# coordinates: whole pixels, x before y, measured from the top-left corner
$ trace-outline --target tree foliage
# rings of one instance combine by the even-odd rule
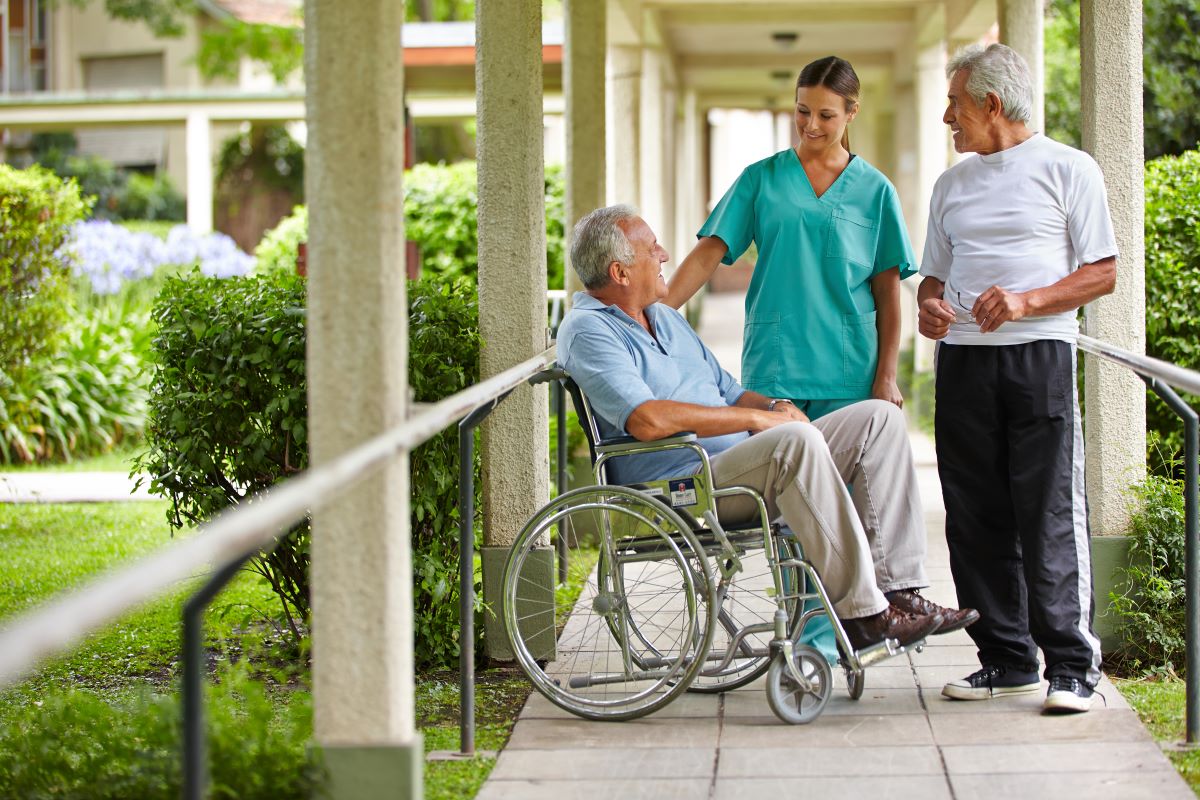
[[[1148,160],[1164,155],[1178,155],[1196,146],[1200,138],[1200,119],[1194,108],[1195,97],[1200,95],[1200,38],[1195,34],[1200,28],[1200,5],[1194,0],[1143,0],[1143,80],[1144,156]],[[1077,147],[1081,143],[1079,0],[1050,0],[1046,10],[1045,43],[1046,84],[1045,89],[1046,132],[1052,137]]]

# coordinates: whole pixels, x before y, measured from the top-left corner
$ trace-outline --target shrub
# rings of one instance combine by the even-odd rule
[[[88,207],[74,182],[61,180],[39,166],[22,171],[0,164],[0,391],[31,363],[45,353],[53,351],[59,328],[64,319],[69,265],[56,253],[66,239],[71,225],[85,214]]]
[[[150,344],[149,314],[120,304],[85,310],[71,307],[63,339],[53,358],[39,359],[0,396],[0,455],[6,463],[62,459],[109,450],[127,437],[140,435],[145,422]]]
[[[201,521],[304,468],[308,460],[303,279],[289,272],[280,272],[223,282],[199,277],[168,279],[154,314],[160,329],[154,345],[158,363],[152,384],[147,435],[149,449],[137,466],[151,475],[151,488],[173,500],[168,519],[174,527]],[[411,453],[412,527],[418,667],[447,666],[457,655],[458,459],[456,429],[452,427]],[[470,283],[410,282],[409,377],[417,402],[437,401],[477,381],[479,340],[476,304]],[[284,543],[254,564],[281,597],[294,633],[308,612],[309,523],[295,526]]]
[[[39,800],[43,798],[135,798],[174,800],[182,791],[180,702],[177,696],[143,691],[115,701],[82,689],[45,695],[34,704],[9,703],[0,713],[0,783],[7,796]],[[293,691],[273,699],[264,686],[248,678],[242,670],[230,669],[209,690],[205,708],[210,778],[207,796],[215,798],[309,798],[324,777],[316,754],[307,750],[312,731],[312,697],[307,691]]]
[[[185,220],[186,206],[184,197],[174,186],[169,177],[165,175],[150,176],[131,172],[117,198],[116,217],[120,219],[181,221]]]
[[[256,260],[255,271],[261,274],[280,272],[295,273],[299,245],[307,240],[308,216],[306,206],[296,206],[291,214],[265,235],[255,250],[254,255]]]
[[[416,667],[422,669],[453,666],[459,652],[459,544],[459,460],[457,426],[451,426],[413,451],[411,458],[411,521],[413,548]],[[480,345],[477,302],[472,283],[461,280],[451,284],[432,281],[409,282],[409,378],[416,402],[436,402],[478,382]],[[478,508],[480,459],[474,463],[476,502]]]
[[[1186,673],[1186,634],[1185,525],[1182,481],[1172,477],[1152,474],[1132,489],[1132,514],[1129,531],[1131,564],[1124,571],[1125,584],[1110,595],[1117,616],[1121,646],[1111,659],[1121,670],[1130,673]],[[1178,466],[1167,459],[1168,472]],[[1157,436],[1151,435],[1151,446],[1157,445]]]
[[[307,466],[304,283],[294,274],[223,280],[195,274],[167,279],[153,314],[158,330],[153,342],[156,366],[151,384],[146,435],[149,450],[137,459],[137,469],[150,474],[152,491],[170,498],[169,523],[176,528],[204,521],[226,507],[239,504]],[[308,521],[292,527],[276,550],[259,555],[252,563],[280,597],[283,613],[298,642],[298,619],[308,618]]]
[[[1164,157],[1146,163],[1145,248],[1147,354],[1192,369],[1200,368],[1200,209],[1200,151],[1192,150],[1179,157]],[[1171,459],[1182,452],[1182,423],[1153,393],[1148,393],[1147,428],[1161,436]],[[1194,405],[1198,398],[1185,395],[1185,400]]]

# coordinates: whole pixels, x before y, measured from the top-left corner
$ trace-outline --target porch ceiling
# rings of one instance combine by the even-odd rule
[[[792,86],[802,65],[832,53],[852,61],[867,92],[889,95],[899,52],[911,46],[921,34],[921,28],[935,8],[948,8],[925,0],[872,0],[839,2],[804,0],[774,0],[770,2],[735,2],[731,0],[641,0],[643,35],[648,42],[658,41],[672,55],[680,86],[698,91],[702,105],[787,109],[792,104]],[[981,35],[994,16],[994,3],[989,0],[950,0],[949,15],[972,28],[970,36]],[[630,0],[616,0],[627,10],[636,13],[639,4]]]

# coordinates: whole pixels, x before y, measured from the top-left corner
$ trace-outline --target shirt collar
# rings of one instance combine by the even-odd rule
[[[599,311],[613,315],[625,321],[636,324],[634,320],[625,312],[617,306],[605,304],[587,292],[579,291],[574,294],[572,300],[573,309]],[[648,318],[657,330],[657,323],[658,303],[654,303],[644,310]]]

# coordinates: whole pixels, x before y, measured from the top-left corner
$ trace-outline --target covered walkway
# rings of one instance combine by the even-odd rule
[[[478,800],[568,800],[599,797],[656,798],[872,797],[926,800],[1013,797],[1026,799],[1076,797],[1170,800],[1195,797],[1108,678],[1099,683],[1096,703],[1088,714],[1047,717],[1039,713],[1044,693],[979,702],[950,701],[939,696],[943,684],[977,669],[976,651],[964,631],[931,638],[923,653],[897,658],[867,669],[865,694],[858,702],[848,699],[841,670],[835,670],[835,691],[821,717],[808,726],[784,726],[769,710],[762,681],[722,696],[687,694],[653,716],[626,723],[592,723],[562,712],[536,693],[531,696]],[[938,603],[956,604],[944,536],[944,516],[932,442],[916,431],[912,436],[926,518],[931,586],[925,594]],[[740,361],[741,296],[709,295],[700,332],[731,372]]]

